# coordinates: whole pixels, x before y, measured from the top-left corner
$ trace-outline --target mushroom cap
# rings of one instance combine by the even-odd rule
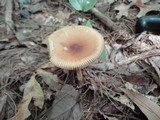
[[[60,68],[67,69],[72,70],[70,69],[83,68],[87,66],[92,62],[96,60],[101,54],[104,48],[104,40],[101,34],[96,31],[95,29],[84,26],[79,25],[76,26],[68,26],[58,30],[52,33],[48,38],[48,46],[50,57],[50,61],[56,66]]]

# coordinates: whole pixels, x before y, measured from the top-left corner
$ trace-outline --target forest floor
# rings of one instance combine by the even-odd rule
[[[117,1],[113,0],[97,0],[97,2],[91,10],[84,12],[76,11],[67,0],[0,0],[0,85],[0,120],[25,120],[110,120],[160,120],[160,40],[160,36],[149,32],[135,33],[135,26],[138,18],[148,14],[148,15],[155,14],[160,10],[160,5],[158,0],[121,0]],[[55,31],[65,26],[78,25],[86,25],[86,21],[90,21],[92,27],[98,31],[103,37],[105,41],[105,51],[99,60],[82,69],[83,79],[83,85],[79,85],[75,70],[65,70],[58,68],[49,61],[49,56],[47,46],[47,37]]]

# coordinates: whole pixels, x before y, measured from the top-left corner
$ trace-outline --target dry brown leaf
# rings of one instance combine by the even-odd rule
[[[10,119],[11,120],[24,120],[29,117],[31,113],[30,112],[28,109],[28,106],[31,101],[32,97],[34,100],[34,105],[40,108],[42,108],[44,103],[44,95],[42,89],[40,85],[36,80],[35,78],[35,74],[33,74],[28,82],[29,83],[26,83],[24,91],[23,98],[21,102],[18,106],[18,111],[15,116]]]
[[[149,84],[149,82],[143,74],[136,74],[130,73],[132,74],[125,76],[125,74],[123,78],[125,82],[126,81],[134,85],[142,86],[146,86],[146,88]]]
[[[143,4],[142,0],[136,0],[135,3],[136,6],[139,7],[143,7],[144,6],[144,2]]]
[[[123,3],[118,6],[114,8],[116,9],[114,10],[118,10],[119,12],[116,17],[118,19],[119,19],[123,16],[126,16],[127,18],[128,14],[128,10],[131,6],[132,5],[127,5]]]
[[[160,64],[157,64],[157,63],[153,61],[155,57],[153,58],[154,57],[150,58],[149,57],[149,61],[152,66],[155,70],[158,75],[159,79],[160,77],[160,70],[158,66]],[[159,57],[159,56],[158,55],[158,57]]]
[[[68,19],[71,13],[67,11],[69,10],[65,9],[62,11],[58,11],[58,13],[56,15],[57,18],[63,20],[64,20]]]
[[[143,113],[147,116],[148,120],[160,120],[160,106],[157,106],[159,105],[150,100],[146,97],[140,94],[127,89],[122,89],[125,94],[138,106]]]
[[[45,80],[44,80],[48,85],[51,84],[52,81],[57,82],[58,82],[58,78],[57,75],[52,74],[54,73],[48,72],[46,71],[41,69],[37,69],[37,74],[42,75],[43,78],[44,76]],[[47,79],[47,80],[46,81],[46,79]]]
[[[47,117],[48,119],[46,120],[80,120],[82,116],[82,110],[79,103],[78,102],[78,91],[70,85],[64,85],[62,89],[57,95],[55,98],[55,99],[50,112],[49,111]]]
[[[140,10],[138,14],[137,13],[137,17],[140,17],[146,15],[147,12],[152,11],[159,11],[160,9],[160,5],[155,3],[156,4],[154,4],[147,5],[143,4],[149,2],[149,0],[132,0],[132,3],[131,3],[127,5],[123,3],[118,6],[115,7],[115,10],[118,10],[119,12],[116,17],[118,18],[116,19],[120,19],[122,16],[126,16],[127,17],[129,13],[128,12],[129,8],[134,5],[138,7],[139,9],[140,7]]]
[[[38,24],[41,25],[43,25],[45,21],[47,18],[48,17],[45,17],[50,15],[47,13],[36,13],[38,14],[31,15],[32,20]]]
[[[160,4],[152,4],[150,5],[146,5],[142,7],[140,7],[140,11],[137,15],[137,17],[140,17],[146,15],[146,13],[148,13],[150,11],[159,11],[160,9]]]
[[[40,66],[41,69],[51,68],[56,69],[58,68],[53,64],[54,63],[48,62]]]
[[[127,106],[133,110],[135,109],[135,107],[133,103],[128,99],[129,98],[124,95],[120,95],[122,96],[116,97],[113,96],[112,98],[117,101],[118,101],[123,104]]]
[[[61,87],[58,82],[59,82],[57,75],[54,75],[53,73],[45,71],[46,70],[38,69],[37,72],[37,74],[41,76],[44,82],[48,85],[49,85],[50,89],[55,90],[53,91],[58,91]]]
[[[42,89],[40,85],[36,80],[35,77],[35,73],[31,78],[29,82],[28,81],[26,88],[27,86],[28,90],[25,88],[27,93],[28,92],[30,91],[34,100],[34,105],[40,108],[41,109],[42,109],[44,102],[44,95]]]
[[[158,88],[157,84],[152,84],[149,88],[147,94],[150,92],[152,92],[156,89]]]
[[[149,59],[153,59],[152,60],[159,70],[160,66],[160,56],[156,56]]]
[[[149,34],[149,40],[152,41],[153,45],[154,45],[158,48],[160,48],[160,36],[159,35],[155,35]]]
[[[5,111],[7,100],[7,95],[1,95],[0,98],[0,120],[3,120],[5,115]]]
[[[109,5],[115,2],[115,0],[106,0],[109,4]]]

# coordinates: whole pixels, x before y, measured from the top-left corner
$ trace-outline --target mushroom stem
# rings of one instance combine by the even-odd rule
[[[76,71],[78,80],[81,84],[83,81],[83,77],[81,68],[77,68]]]

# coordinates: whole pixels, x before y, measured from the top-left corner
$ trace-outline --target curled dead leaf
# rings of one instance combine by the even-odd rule
[[[122,89],[123,92],[135,103],[146,116],[148,119],[149,120],[160,120],[160,113],[159,115],[160,111],[160,106],[157,106],[159,105],[155,103],[146,97],[139,93],[137,93],[127,89]]]
[[[48,85],[49,85],[50,89],[55,90],[53,91],[58,91],[61,87],[58,82],[59,82],[57,75],[52,74],[54,73],[48,72],[46,71],[41,69],[37,69],[37,74],[41,76],[44,82]]]
[[[55,98],[54,102],[51,108],[51,110],[48,114],[47,116],[48,120],[80,120],[82,116],[82,110],[80,106],[80,103],[76,100],[78,100],[78,92],[76,89],[69,85],[64,85],[61,90],[57,95]]]
[[[30,103],[32,98],[34,99],[34,105],[40,108],[42,108],[44,103],[44,95],[42,89],[40,85],[36,80],[35,78],[35,74],[33,74],[28,82],[26,83],[24,91],[23,98],[21,102],[18,106],[18,111],[15,116],[10,119],[11,120],[24,120],[30,116],[31,114],[28,108],[28,107]]]

